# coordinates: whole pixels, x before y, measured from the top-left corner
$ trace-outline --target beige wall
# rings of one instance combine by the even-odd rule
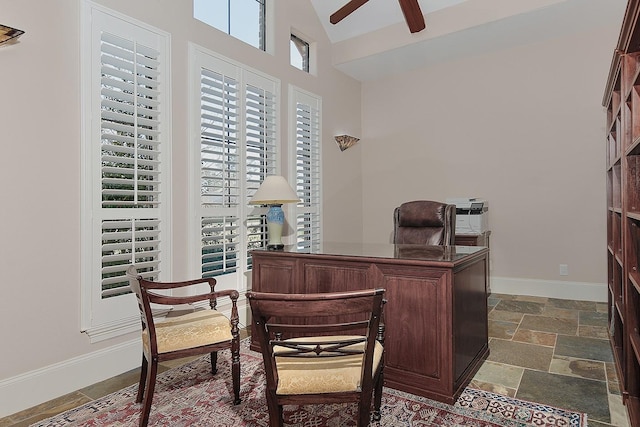
[[[489,201],[492,271],[493,278],[512,278],[593,283],[602,284],[603,296],[606,279],[605,163],[604,136],[605,114],[601,102],[613,49],[619,32],[620,20],[579,34],[467,58],[363,84],[363,135],[361,143],[363,154],[364,240],[374,242],[388,242],[392,232],[392,214],[394,207],[405,201],[420,199],[444,200],[449,197],[482,197]],[[559,264],[568,264],[569,276],[559,276]]]
[[[0,158],[0,180],[2,188],[0,255],[0,342],[4,348],[0,367],[0,382],[76,358],[138,338],[135,334],[91,345],[86,335],[80,332],[80,156],[81,134],[80,79],[80,0],[0,0],[2,23],[26,30],[18,44],[0,48],[0,136],[2,147]],[[338,131],[360,132],[360,83],[332,68],[329,42],[310,3],[297,0],[274,1],[276,31],[272,54],[263,53],[192,19],[191,0],[100,0],[100,4],[171,33],[173,117],[172,123],[173,235],[173,276],[182,279],[189,269],[185,257],[187,241],[187,151],[188,129],[187,105],[188,41],[192,41],[220,54],[281,79],[282,120],[279,124],[283,146],[288,143],[288,83],[321,96],[324,106],[323,151],[328,178],[324,184],[324,212],[329,224],[341,217],[344,208],[357,219],[361,217],[360,166],[358,149],[342,154],[332,137]],[[289,32],[291,28],[302,30],[304,35],[317,44],[317,76],[309,75],[289,65]],[[358,242],[363,237],[359,219],[354,226],[327,227],[329,236]],[[90,375],[78,372],[74,379]],[[12,384],[4,383],[9,392]]]

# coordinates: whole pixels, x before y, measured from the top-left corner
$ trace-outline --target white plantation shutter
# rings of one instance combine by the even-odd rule
[[[238,94],[237,81],[233,78],[202,68],[201,83],[201,178],[201,188],[202,206],[207,207],[237,207],[239,203],[240,191],[240,153],[238,149]]]
[[[295,88],[291,88],[292,100],[290,107],[295,113],[295,162],[296,190],[300,201],[297,207],[296,223],[297,235],[297,246],[299,250],[307,251],[319,249],[321,236],[320,209],[321,196],[320,191],[320,98]]]
[[[216,277],[223,287],[239,288],[244,286],[244,274],[251,265],[249,250],[264,246],[266,241],[266,222],[262,210],[249,206],[248,202],[266,176],[276,172],[276,142],[277,82],[192,46],[194,77],[199,83],[192,96],[196,101],[198,140],[197,158],[191,157],[199,172],[200,202],[193,208],[198,212],[200,235],[200,271],[203,277]]]
[[[247,246],[249,250],[260,248],[265,246],[268,239],[265,214],[248,216],[246,220]],[[252,265],[252,259],[249,253],[247,251],[247,269],[250,269]]]
[[[83,147],[86,176],[83,182],[84,210],[83,241],[88,250],[83,250],[83,264],[86,287],[83,291],[83,327],[94,340],[104,339],[137,326],[139,316],[125,273],[129,265],[136,264],[140,273],[149,278],[159,279],[161,270],[169,266],[168,217],[168,150],[169,104],[166,91],[168,75],[168,35],[125,17],[118,17],[98,6],[87,6],[87,15],[83,16],[89,42],[83,75],[87,83],[84,88],[86,103],[91,108],[84,112],[87,131]]]
[[[101,133],[102,209],[124,207],[137,209],[154,208],[159,204],[160,182],[160,131],[159,52],[136,41],[128,40],[103,31],[100,44],[101,58]],[[148,252],[152,258],[144,257],[144,265],[138,266],[140,272],[145,272],[148,277],[157,278],[159,269],[158,230],[159,212],[155,212],[156,218],[138,222],[134,218],[116,221],[103,220],[102,253],[102,298],[131,293],[125,274],[127,267],[133,263],[137,263],[139,249],[136,245],[154,235],[155,243],[153,252]]]
[[[217,275],[236,272],[238,266],[238,248],[240,244],[240,224],[237,218],[231,217],[204,217],[202,221],[202,277],[212,277]]]
[[[269,82],[250,72],[244,72],[247,82],[246,87],[245,121],[246,134],[245,138],[246,142],[245,149],[246,169],[245,176],[246,204],[250,200],[266,177],[276,173],[276,99],[273,90],[273,83]],[[266,246],[267,237],[266,220],[264,215],[255,215],[246,217],[246,246],[247,268],[251,268],[251,255],[248,251]]]
[[[276,168],[275,158],[276,154],[275,127],[276,120],[275,103],[275,94],[247,83],[246,88],[246,176],[247,202],[248,202],[267,175],[275,174]],[[256,77],[249,74],[249,77]]]
[[[138,219],[126,218],[114,220],[103,220],[102,225],[102,279],[101,286],[102,298],[106,298],[130,293],[129,284],[125,274],[126,269],[131,263],[135,264],[139,272],[148,277],[156,277],[159,269],[160,247],[160,233],[159,226],[161,222],[157,219]]]
[[[238,141],[239,137],[238,123],[239,119],[238,83],[236,78],[203,67],[200,71],[200,170],[201,182],[200,186],[201,200],[201,271],[204,278],[235,272],[238,267],[238,249],[241,243],[239,226],[240,220],[239,208],[241,185],[241,161]]]
[[[131,206],[140,206],[149,207],[157,205],[159,193],[159,118],[160,113],[158,80],[159,72],[159,52],[144,45],[104,32],[101,35],[101,75],[102,183],[103,207]]]

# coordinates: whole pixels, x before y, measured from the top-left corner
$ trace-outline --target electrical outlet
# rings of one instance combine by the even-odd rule
[[[568,271],[568,265],[566,264],[560,264],[559,267],[559,274],[562,276],[568,276],[569,272]]]

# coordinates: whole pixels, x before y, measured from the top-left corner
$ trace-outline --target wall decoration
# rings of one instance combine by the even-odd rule
[[[347,135],[339,135],[334,137],[341,151],[343,151],[352,146],[359,141],[359,138]]]
[[[7,43],[8,44],[17,41],[18,37],[25,33],[24,31],[14,28],[0,24],[0,45]]]

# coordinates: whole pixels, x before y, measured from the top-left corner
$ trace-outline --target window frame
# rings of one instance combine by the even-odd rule
[[[198,16],[197,18],[196,13],[197,8],[195,2],[198,0],[192,0],[193,18],[249,45],[266,52],[269,44],[268,41],[268,28],[267,23],[269,12],[269,4],[268,0],[248,0],[250,1],[254,1],[259,4],[258,33],[258,41],[256,45],[240,37],[236,34],[232,34],[231,22],[233,21],[232,16],[234,10],[231,6],[233,1],[237,2],[238,0],[227,0],[226,17],[226,26],[224,29],[217,26],[209,21],[203,20],[209,17]]]
[[[292,32],[290,35],[290,65],[305,72],[310,73],[310,64],[311,48],[311,44],[305,40],[301,37],[297,35]],[[299,67],[293,63],[291,49],[296,48],[302,59],[301,67]]]
[[[202,234],[201,222],[207,209],[202,207],[201,196],[201,73],[203,66],[219,67],[216,72],[236,78],[238,82],[238,93],[242,94],[248,84],[257,87],[270,86],[275,96],[274,114],[275,113],[273,137],[275,146],[274,151],[269,154],[274,163],[265,170],[264,175],[278,174],[280,169],[280,109],[281,97],[280,80],[193,43],[189,43],[189,79],[190,83],[189,96],[189,168],[190,172],[189,201],[189,215],[188,236],[191,265],[190,270],[193,275],[202,276]],[[217,208],[221,213],[237,209],[242,230],[240,234],[239,267],[235,272],[215,276],[219,289],[234,289],[241,292],[250,288],[251,278],[251,263],[248,254],[248,235],[247,219],[260,217],[262,222],[268,208],[248,204],[248,202],[261,183],[254,180],[250,183],[246,183],[246,147],[244,142],[240,155],[241,177],[240,202],[236,208]],[[245,124],[242,122],[238,124],[237,140],[246,142]],[[266,225],[258,233],[262,235],[261,246],[267,245]],[[242,104],[237,116],[245,121],[246,115]]]
[[[140,321],[135,298],[132,292],[103,299],[102,281],[108,269],[104,267],[104,249],[107,244],[103,239],[103,223],[123,218],[132,222],[150,220],[157,221],[158,230],[155,234],[161,236],[154,264],[162,267],[151,273],[154,277],[171,277],[171,182],[170,178],[171,138],[171,95],[168,89],[170,78],[170,34],[127,16],[85,0],[82,4],[81,96],[82,110],[81,122],[82,126],[81,157],[82,176],[81,183],[81,298],[81,331],[86,333],[94,343],[140,329]],[[157,168],[153,173],[163,177],[157,183],[159,193],[157,197],[158,203],[152,207],[103,207],[102,195],[103,187],[103,163],[101,159],[103,149],[101,112],[103,103],[101,76],[101,32],[107,32],[118,38],[158,50],[158,93],[153,102],[157,102],[158,132]],[[135,119],[133,128],[140,131],[143,119]],[[136,153],[133,158],[136,165],[141,160]],[[142,183],[136,179],[134,183],[137,189]],[[132,260],[136,259],[136,252],[132,250]],[[138,169],[134,169],[134,177],[138,176]],[[135,137],[135,147],[140,146]],[[142,89],[146,83],[138,83]]]

